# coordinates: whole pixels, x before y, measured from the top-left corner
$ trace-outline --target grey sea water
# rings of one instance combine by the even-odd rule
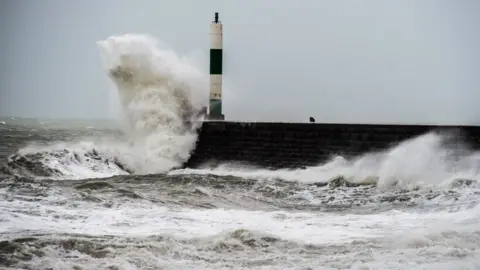
[[[393,149],[383,158],[388,161],[380,169],[369,166],[360,158],[356,162],[335,161],[312,168],[294,171],[253,169],[225,164],[214,168],[177,170],[153,174],[142,174],[122,170],[123,164],[112,156],[103,155],[100,145],[112,141],[103,138],[121,137],[123,133],[108,123],[97,123],[8,118],[0,120],[0,167],[0,267],[7,269],[480,269],[480,209],[478,205],[480,192],[475,167],[449,175],[442,164],[425,163],[419,169],[418,160],[441,154],[427,135]],[[418,148],[432,153],[410,151]],[[404,171],[391,171],[393,167]],[[403,157],[395,156],[399,151]]]

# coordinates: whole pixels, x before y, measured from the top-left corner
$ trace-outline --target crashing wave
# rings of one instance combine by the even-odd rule
[[[3,171],[14,176],[35,178],[54,179],[69,177],[73,179],[78,179],[104,175],[109,176],[117,174],[131,174],[133,171],[123,164],[115,157],[111,158],[100,155],[95,149],[81,153],[66,149],[61,150],[47,151],[24,154],[18,153],[10,156],[4,166]],[[78,172],[81,170],[74,170],[82,167],[83,173]]]
[[[113,36],[98,42],[105,70],[117,90],[113,92],[118,99],[119,117],[123,134],[122,138],[97,138],[93,141],[54,143],[50,147],[36,148],[29,145],[11,157],[6,166],[9,173],[34,178],[42,178],[49,177],[67,179],[76,179],[111,176],[121,174],[143,174],[162,173],[179,166],[186,161],[195,145],[197,137],[196,129],[200,126],[204,105],[207,95],[208,76],[195,66],[188,59],[161,45],[159,41],[150,36],[125,34],[118,36]]]

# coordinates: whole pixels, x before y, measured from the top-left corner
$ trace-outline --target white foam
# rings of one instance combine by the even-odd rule
[[[476,230],[480,219],[480,205],[454,212],[446,211],[423,212],[394,210],[368,215],[320,213],[275,211],[271,212],[221,209],[200,210],[190,209],[174,209],[143,202],[122,204],[112,208],[96,207],[89,203],[77,202],[64,206],[43,204],[40,209],[37,201],[9,201],[3,200],[0,205],[4,220],[0,225],[0,233],[11,233],[24,231],[50,233],[70,233],[96,235],[148,236],[154,234],[166,234],[178,237],[206,237],[216,235],[224,231],[244,229],[272,234],[282,239],[314,244],[339,244],[355,240],[394,237],[398,235],[407,235],[437,233],[432,230],[447,231],[454,228],[456,232]],[[61,197],[56,197],[55,201],[62,201]],[[29,211],[37,214],[23,214]]]
[[[378,212],[367,215],[348,213],[273,211],[253,211],[234,209],[208,209],[204,210],[164,206],[142,200],[115,202],[104,208],[103,203],[73,199],[79,195],[64,188],[49,187],[43,198],[15,198],[7,188],[0,189],[0,196],[7,199],[0,200],[0,233],[6,240],[38,233],[49,239],[73,237],[79,239],[84,235],[101,237],[102,245],[113,243],[115,256],[92,260],[90,256],[81,253],[70,256],[60,247],[45,248],[46,256],[32,259],[31,263],[45,266],[60,265],[68,266],[83,261],[91,268],[101,268],[108,264],[123,265],[124,269],[137,269],[138,265],[160,268],[169,263],[177,263],[180,268],[184,259],[189,264],[196,262],[207,268],[217,268],[216,262],[225,261],[240,269],[241,261],[249,261],[251,255],[258,260],[279,257],[289,266],[315,267],[319,264],[335,268],[374,269],[386,269],[404,266],[413,269],[435,265],[468,265],[469,261],[479,258],[480,238],[478,227],[480,220],[480,205],[471,206],[430,209],[414,208]],[[243,229],[266,236],[271,236],[296,243],[296,245],[272,244],[266,253],[263,247],[252,251],[247,245],[231,253],[214,250],[212,246],[215,242],[236,242],[228,239],[228,232]],[[147,237],[160,235],[174,237],[171,241]],[[318,252],[309,254],[311,248],[301,247],[306,244],[314,245]],[[103,235],[113,235],[119,237],[103,239]],[[132,256],[139,260],[130,266]],[[196,261],[195,257],[208,258],[204,260]],[[311,256],[315,256],[314,263]]]
[[[458,258],[463,264],[471,256],[478,253],[480,246],[480,239],[477,232],[480,219],[480,206],[455,212],[443,211],[428,212],[412,210],[405,211],[395,210],[368,215],[277,211],[270,212],[220,209],[198,210],[188,209],[174,209],[144,202],[122,204],[109,208],[99,207],[94,204],[82,202],[68,203],[64,205],[42,203],[42,207],[35,201],[1,200],[0,205],[1,218],[0,233],[6,238],[14,238],[39,233],[48,235],[85,234],[92,236],[115,235],[121,237],[133,237],[144,245],[147,241],[155,246],[155,239],[148,240],[144,237],[155,235],[165,235],[180,239],[188,240],[213,237],[221,241],[225,240],[225,233],[240,229],[244,229],[285,240],[292,241],[300,245],[308,244],[323,247],[325,255],[317,255],[318,262],[338,263],[349,265],[359,258],[370,263],[355,264],[354,267],[378,266],[400,266],[405,259],[411,267],[429,263],[426,259],[435,256],[440,258],[429,259],[438,265],[448,255],[450,262]],[[55,256],[51,254],[38,260],[52,260],[48,263],[74,260],[59,254]],[[307,259],[309,254],[291,252],[285,260]],[[179,243],[168,244],[170,249],[181,251],[185,248]],[[122,261],[126,255],[117,250],[115,260]],[[199,245],[187,252],[193,254],[201,252]],[[55,201],[64,201],[69,199],[58,193]],[[333,252],[328,249],[339,247],[343,252]],[[271,256],[283,254],[271,249]],[[213,251],[208,256],[222,256]],[[159,266],[159,261],[149,263]],[[248,253],[240,253],[240,256],[248,256]],[[139,248],[132,245],[132,251]],[[139,255],[142,260],[150,260]],[[148,256],[160,256],[153,253]]]
[[[101,178],[129,174],[114,163],[115,155],[126,155],[118,150],[125,146],[118,143],[116,148],[113,141],[102,143],[91,141],[81,141],[77,142],[73,141],[70,142],[57,142],[46,144],[41,144],[33,143],[19,150],[17,154],[21,156],[25,156],[31,154],[42,153],[39,161],[47,167],[60,172],[60,174],[43,177],[32,175],[30,176],[37,179],[46,178],[50,179],[63,180],[63,179],[76,180],[92,178]],[[100,159],[92,158],[84,154],[91,152],[93,148],[98,151]],[[67,148],[69,152],[64,152]]]

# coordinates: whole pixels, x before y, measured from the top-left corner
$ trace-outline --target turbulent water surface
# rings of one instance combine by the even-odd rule
[[[108,75],[116,86],[121,110],[120,125],[111,123],[8,118],[0,119],[0,266],[9,269],[480,269],[480,184],[480,153],[462,150],[463,156],[442,144],[443,136],[436,134],[426,134],[379,153],[368,153],[350,161],[339,157],[325,164],[297,170],[266,170],[223,164],[201,169],[174,169],[187,159],[196,139],[194,119],[186,120],[201,108],[202,97],[196,96],[195,91],[203,92],[204,75],[185,60],[167,49],[162,49],[150,37],[125,35],[98,42]]]

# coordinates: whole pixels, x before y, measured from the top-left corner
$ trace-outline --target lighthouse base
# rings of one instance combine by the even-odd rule
[[[217,115],[208,114],[205,116],[205,120],[217,121],[221,121],[225,120],[225,116],[223,114]]]

